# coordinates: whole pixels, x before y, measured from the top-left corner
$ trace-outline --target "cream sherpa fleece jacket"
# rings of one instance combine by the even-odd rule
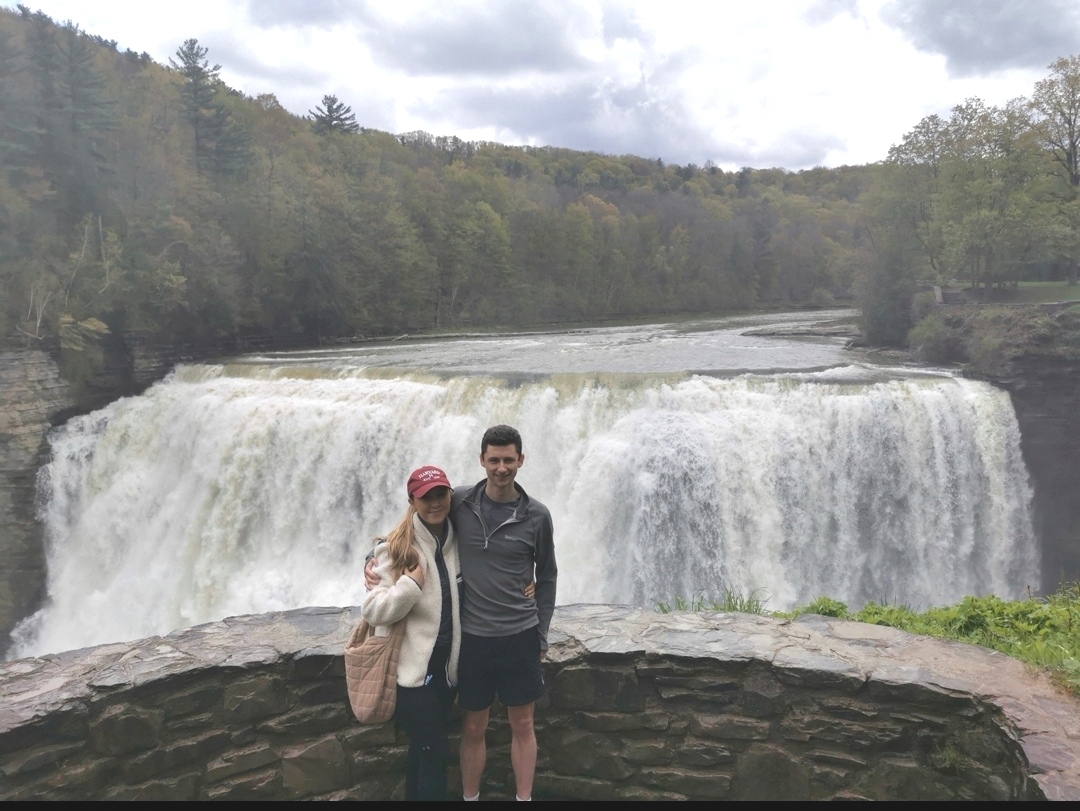
[[[437,542],[418,516],[414,515],[415,547],[419,553],[421,567],[424,573],[423,589],[410,577],[403,575],[395,580],[386,544],[378,541],[375,551],[376,573],[381,579],[380,585],[368,592],[361,604],[362,614],[372,626],[388,626],[403,619],[406,623],[398,665],[398,685],[404,687],[419,687],[423,685],[438,632],[442,605],[441,585],[435,560]],[[442,551],[451,586],[452,624],[452,644],[447,671],[449,684],[456,684],[461,638],[459,598],[457,584],[460,572],[457,545],[452,524]]]

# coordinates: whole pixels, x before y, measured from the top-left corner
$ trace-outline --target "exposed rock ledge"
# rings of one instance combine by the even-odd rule
[[[862,330],[855,324],[831,324],[827,322],[822,324],[802,324],[794,326],[772,326],[744,330],[739,334],[746,335],[772,337],[828,337],[861,338]]]
[[[537,797],[600,799],[725,798],[859,798],[1080,799],[1080,706],[1014,660],[981,648],[910,635],[892,629],[811,616],[791,622],[739,614],[662,614],[618,606],[574,606],[557,609],[546,668],[551,691],[536,713],[540,752]],[[353,721],[346,705],[340,651],[357,609],[311,608],[281,613],[233,618],[161,637],[0,664],[0,799],[152,799],[391,798],[399,794],[405,741],[392,724],[361,727]],[[508,730],[502,721],[491,731],[485,797],[506,797],[509,777]]]

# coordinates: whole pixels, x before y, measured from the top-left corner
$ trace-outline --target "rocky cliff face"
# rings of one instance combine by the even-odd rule
[[[988,376],[988,380],[1010,392],[1021,431],[1024,458],[1034,485],[1034,520],[1042,551],[1043,591],[1053,591],[1060,583],[1080,580],[1080,363],[1044,358],[1030,358],[1009,364],[1002,373]]]
[[[45,436],[52,420],[71,409],[73,404],[68,385],[61,378],[56,364],[48,353],[40,350],[0,351],[0,649],[4,648],[9,631],[41,598],[45,580],[45,561],[41,529],[35,518],[34,507],[36,472],[47,459],[48,448]]]
[[[35,518],[36,471],[47,461],[49,450],[46,435],[49,429],[76,415],[96,410],[119,398],[137,394],[167,375],[177,363],[198,361],[248,351],[265,343],[226,342],[201,345],[151,343],[135,332],[109,336],[92,362],[80,353],[66,354],[58,347],[0,350],[0,655],[8,646],[11,631],[18,621],[32,613],[44,595],[46,570],[42,527]],[[274,348],[285,348],[279,341]]]
[[[32,612],[43,597],[45,585],[45,560],[42,527],[36,520],[35,499],[37,470],[47,461],[49,450],[46,435],[49,429],[80,413],[87,413],[121,397],[137,394],[166,375],[177,362],[222,353],[234,347],[215,347],[198,351],[190,348],[146,344],[133,336],[113,336],[105,343],[101,356],[87,374],[85,358],[64,355],[58,348],[0,350],[0,653],[7,647],[10,633],[18,621]],[[79,382],[72,383],[65,379],[63,369]]]
[[[992,307],[968,306],[940,308],[927,319],[938,319],[941,329],[934,332],[932,353],[940,358],[965,364],[966,372],[1010,391],[1021,430],[1024,458],[1034,483],[1034,520],[1042,551],[1043,591],[1053,591],[1061,582],[1080,580],[1080,344],[1080,308],[1070,302],[1043,305]]]

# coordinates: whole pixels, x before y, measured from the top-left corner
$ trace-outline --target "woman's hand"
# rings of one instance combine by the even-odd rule
[[[535,581],[531,581],[524,589],[524,594],[527,598],[532,599],[535,597]]]
[[[375,558],[371,558],[367,563],[364,570],[366,588],[370,591],[375,588],[381,583],[381,579],[376,573],[376,563]]]
[[[415,581],[419,587],[423,588],[424,582],[424,574],[422,569],[418,563],[411,568],[404,571],[403,574],[409,577]]]

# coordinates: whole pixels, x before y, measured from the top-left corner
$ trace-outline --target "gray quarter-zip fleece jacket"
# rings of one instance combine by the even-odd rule
[[[520,486],[515,483],[520,499],[514,515],[497,527],[486,527],[481,513],[481,495],[487,483],[485,479],[469,489],[454,490],[450,517],[456,532],[462,580],[461,599],[461,626],[464,633],[486,637],[509,636],[539,625],[542,649],[547,649],[547,635],[555,604],[557,573],[553,539],[553,525],[549,511],[543,504],[530,498]],[[536,599],[525,598],[524,589],[536,576]]]

